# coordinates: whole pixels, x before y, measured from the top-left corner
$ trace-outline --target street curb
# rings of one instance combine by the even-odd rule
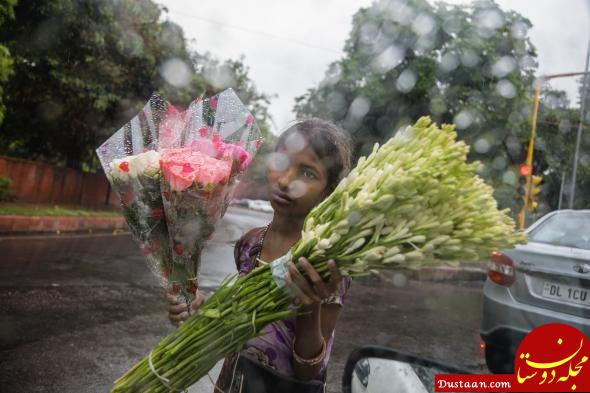
[[[0,234],[33,234],[53,232],[55,233],[68,232],[88,231],[95,230],[99,231],[108,230],[125,229],[126,225],[123,217],[74,217],[52,216],[24,216],[6,215],[0,217]]]
[[[412,269],[408,270],[410,279],[421,281],[432,281],[436,282],[447,281],[485,281],[487,274],[484,267],[466,266],[453,267],[444,266],[440,267],[432,268]]]
[[[456,267],[444,266],[435,267],[413,268],[404,269],[396,271],[380,271],[376,273],[377,278],[382,281],[392,283],[399,282],[401,276],[406,280],[436,282],[470,282],[485,281],[487,276],[485,266],[475,265],[461,265]]]

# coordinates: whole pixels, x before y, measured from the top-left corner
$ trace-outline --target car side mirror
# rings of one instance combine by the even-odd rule
[[[436,374],[471,374],[471,372],[417,357],[405,354],[390,348],[377,346],[364,346],[352,352],[347,359],[342,382],[342,393],[425,393],[434,391],[434,379]]]

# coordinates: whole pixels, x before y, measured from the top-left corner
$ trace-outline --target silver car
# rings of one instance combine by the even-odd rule
[[[484,286],[483,311],[481,335],[486,344],[485,348],[486,362],[492,373],[512,373],[515,354],[518,346],[523,337],[534,328],[547,323],[557,322],[568,324],[582,331],[586,336],[590,336],[590,210],[561,210],[547,214],[527,229],[529,240],[528,244],[509,249],[493,252],[490,257],[487,280]]]

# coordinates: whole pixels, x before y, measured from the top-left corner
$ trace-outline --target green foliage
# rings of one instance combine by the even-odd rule
[[[11,187],[13,182],[12,179],[6,177],[0,176],[0,201],[8,201],[13,199],[14,198]]]
[[[400,128],[412,123],[421,115],[428,114],[439,123],[453,122],[457,124],[459,136],[472,147],[469,158],[483,161],[481,174],[496,190],[496,197],[502,207],[512,206],[515,186],[515,165],[523,161],[525,144],[529,130],[528,122],[531,105],[531,92],[536,64],[536,53],[527,36],[527,31],[532,25],[526,18],[516,12],[503,10],[492,0],[479,1],[468,5],[452,5],[441,2],[433,6],[425,0],[391,1],[382,0],[358,11],[353,19],[353,27],[344,49],[344,57],[330,66],[323,81],[296,100],[295,109],[300,116],[310,114],[329,118],[338,122],[352,134],[357,156],[369,154],[373,144],[389,138]]]
[[[6,110],[3,97],[4,97],[4,86],[11,75],[13,71],[12,68],[13,62],[9,49],[0,42],[0,125],[2,124]],[[17,0],[0,0],[0,28],[8,20],[14,19],[14,13],[13,9],[17,2]]]
[[[0,128],[0,153],[32,159],[40,159],[69,167],[96,170],[99,166],[94,153],[95,148],[135,114],[145,103],[153,91],[160,91],[176,105],[185,106],[196,96],[213,94],[226,87],[233,87],[254,113],[259,123],[266,125],[268,97],[256,91],[248,77],[246,67],[239,61],[225,62],[234,73],[228,82],[215,84],[202,70],[214,60],[188,50],[182,29],[166,19],[162,10],[153,0],[49,0],[41,2],[21,2],[15,9],[15,20],[5,25],[0,33],[0,40],[10,49],[14,62],[14,74],[7,84],[7,109],[5,121]],[[166,71],[171,62],[181,67]],[[185,73],[187,78],[175,79],[180,73]]]
[[[116,211],[100,210],[89,210],[56,206],[50,207],[46,207],[28,206],[20,204],[0,204],[0,215],[36,216],[52,216],[61,217],[65,216],[80,217],[120,217],[122,214]]]
[[[535,144],[534,166],[536,173],[543,175],[541,206],[541,213],[556,209],[559,204],[559,194],[563,192],[562,208],[568,207],[571,177],[575,148],[576,136],[580,119],[580,108],[572,108],[565,92],[552,89],[548,87],[542,91],[537,124],[537,136]],[[590,207],[590,132],[589,121],[582,124],[582,135],[576,185],[576,195],[574,207],[580,209]]]

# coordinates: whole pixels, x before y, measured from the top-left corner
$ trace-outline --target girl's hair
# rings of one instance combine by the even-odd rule
[[[328,183],[327,188],[330,192],[333,191],[341,179],[347,175],[351,169],[351,145],[349,136],[340,128],[332,122],[313,117],[309,117],[297,121],[279,136],[275,150],[286,148],[286,144],[288,140],[293,134],[297,134],[303,137],[304,139],[321,161],[328,173]]]

